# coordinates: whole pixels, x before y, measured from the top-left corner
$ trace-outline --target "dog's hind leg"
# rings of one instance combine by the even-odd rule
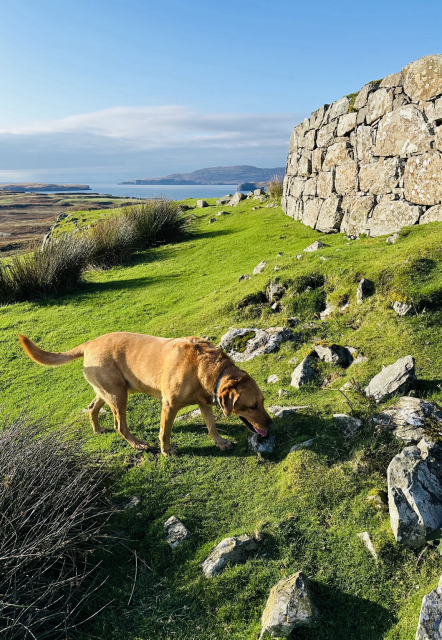
[[[122,388],[111,394],[107,392],[100,392],[112,411],[114,418],[114,426],[116,431],[134,448],[140,450],[150,450],[152,446],[132,435],[128,428],[126,416],[127,410],[127,388]]]
[[[212,407],[204,404],[199,404],[200,409],[209,432],[209,434],[212,438],[216,446],[220,448],[222,451],[231,449],[234,446],[231,442],[223,438],[219,433],[217,429],[215,421]]]
[[[97,394],[93,401],[90,404],[88,408],[89,410],[89,414],[90,420],[93,430],[95,434],[100,434],[105,433],[106,430],[104,428],[100,427],[98,419],[99,412],[102,407],[106,402]]]

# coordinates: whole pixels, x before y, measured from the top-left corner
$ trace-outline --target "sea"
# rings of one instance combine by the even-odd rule
[[[116,196],[143,198],[152,198],[163,197],[173,200],[183,200],[189,198],[194,198],[198,199],[207,198],[218,198],[229,193],[235,193],[237,189],[237,184],[227,185],[124,185],[113,183],[96,183],[90,182],[89,184],[91,192]]]

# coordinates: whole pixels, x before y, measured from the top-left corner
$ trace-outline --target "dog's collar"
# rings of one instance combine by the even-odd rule
[[[215,387],[213,395],[213,401],[216,406],[216,407],[220,408],[219,402],[218,399],[218,391],[220,384],[222,378],[225,373],[225,371],[221,371],[221,372],[218,377]]]

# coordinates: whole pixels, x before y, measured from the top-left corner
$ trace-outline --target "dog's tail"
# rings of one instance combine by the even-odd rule
[[[81,358],[84,354],[84,348],[85,344],[80,345],[69,351],[62,353],[54,353],[45,351],[41,349],[28,338],[26,336],[19,334],[18,337],[25,352],[29,357],[31,359],[37,363],[42,365],[53,366],[59,366],[67,363],[75,359]]]

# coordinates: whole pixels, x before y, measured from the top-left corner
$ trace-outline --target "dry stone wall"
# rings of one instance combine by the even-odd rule
[[[330,105],[323,105],[293,130],[288,155],[282,202],[285,213],[311,227],[323,232],[342,232],[355,236],[365,233],[372,236],[394,233],[405,226],[442,220],[442,55],[430,55],[408,64],[401,72],[387,76],[381,81],[368,83],[355,95],[344,97]]]

